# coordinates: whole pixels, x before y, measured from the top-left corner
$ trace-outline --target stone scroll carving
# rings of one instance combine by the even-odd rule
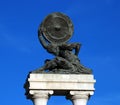
[[[32,73],[48,73],[73,74],[92,74],[92,71],[89,69],[85,67],[81,64],[79,59],[78,56],[80,50],[81,44],[79,43],[68,43],[68,40],[72,37],[73,33],[73,25],[69,17],[62,13],[57,12],[55,13],[49,14],[44,20],[41,24],[38,30],[38,36],[39,40],[42,45],[47,51],[55,56],[53,59],[47,59],[45,60],[45,64],[41,67],[36,70],[32,71]]]

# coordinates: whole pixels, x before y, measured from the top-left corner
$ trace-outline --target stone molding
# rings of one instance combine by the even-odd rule
[[[50,95],[54,94],[53,93],[52,89],[50,92],[50,90],[46,91],[48,90],[30,90],[29,92],[32,97],[30,98],[44,98],[48,99]]]
[[[27,87],[29,91],[30,88],[30,90],[34,89],[47,90],[93,90],[91,91],[95,90],[94,88],[94,84],[96,81],[94,80],[94,76],[92,75],[87,75],[83,74],[79,75],[73,74],[32,74],[34,73],[30,74],[28,80],[27,78],[28,85],[26,82],[25,87],[26,89]]]
[[[39,74],[31,73],[28,77],[24,86],[25,90],[26,90],[26,94],[25,94],[27,98],[32,100],[34,104],[35,105],[47,105],[47,102],[50,96],[55,95],[57,96],[58,95],[66,96],[66,98],[71,100],[73,103],[73,105],[78,105],[78,104],[82,105],[86,105],[88,100],[90,97],[90,96],[94,94],[94,89],[95,91],[94,85],[96,81],[94,78],[95,77],[91,74],[58,74]]]

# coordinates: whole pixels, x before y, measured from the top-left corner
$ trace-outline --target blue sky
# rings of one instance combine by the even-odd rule
[[[55,12],[62,12],[68,15],[72,20],[74,24],[74,34],[70,42],[80,42],[82,45],[79,55],[82,64],[92,69],[96,80],[95,89],[96,87],[95,94],[91,98],[88,103],[88,105],[119,105],[120,95],[120,85],[119,81],[120,73],[120,29],[120,0],[33,0],[35,1],[29,0],[1,0],[0,3],[0,50],[1,48],[0,55],[0,69],[1,73],[0,80],[1,85],[0,88],[0,93],[1,105],[32,105],[32,102],[26,99],[24,95],[25,91],[23,87],[26,77],[29,71],[33,70],[43,65],[46,58],[54,58],[46,52],[40,44],[38,40],[37,32],[39,24],[44,18],[46,16],[50,13]],[[48,105],[72,105],[70,101],[66,101],[64,97],[51,97],[50,102],[49,100]]]

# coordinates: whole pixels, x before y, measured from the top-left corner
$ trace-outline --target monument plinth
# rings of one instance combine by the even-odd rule
[[[68,99],[72,101],[74,105],[86,105],[88,100],[90,96],[94,94],[94,88],[95,80],[91,70],[85,67],[81,64],[79,59],[78,56],[81,45],[80,43],[68,43],[68,41],[71,37],[73,33],[73,25],[69,17],[61,13],[58,12],[48,15],[45,19],[41,24],[38,30],[38,37],[42,45],[47,51],[48,52],[54,55],[56,57],[53,59],[46,59],[44,65],[36,70],[30,72],[24,85],[26,92],[25,94],[27,98],[32,100],[34,104],[35,105],[46,105],[49,98],[49,97],[53,95],[58,96],[63,95],[61,96],[66,96],[66,99]]]
[[[25,87],[26,91],[26,95],[28,99],[34,100],[35,104],[36,105],[41,105],[41,104],[41,100],[43,104],[42,105],[46,105],[47,101],[49,97],[49,96],[53,95],[58,96],[66,96],[66,98],[71,100],[74,104],[74,105],[78,105],[80,101],[80,103],[85,103],[79,105],[86,105],[87,102],[90,96],[93,95],[95,88],[94,90],[94,85],[95,81],[93,75],[87,74],[78,74],[80,75],[73,74],[67,75],[69,74],[41,74],[31,73],[27,79],[27,80],[24,87]]]

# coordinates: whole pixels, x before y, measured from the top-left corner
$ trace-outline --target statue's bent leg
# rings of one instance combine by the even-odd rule
[[[44,73],[46,69],[47,70],[51,70],[54,69],[57,65],[55,61],[55,59],[48,61],[46,61],[45,65],[37,70],[33,71],[33,73]]]
[[[55,59],[55,63],[56,62],[59,69],[74,69],[74,66],[71,64],[73,63],[71,63],[65,59],[61,57],[56,57]]]
[[[46,62],[44,67],[42,68],[45,70],[49,70],[47,69],[51,70],[54,69],[57,65],[54,59]]]

